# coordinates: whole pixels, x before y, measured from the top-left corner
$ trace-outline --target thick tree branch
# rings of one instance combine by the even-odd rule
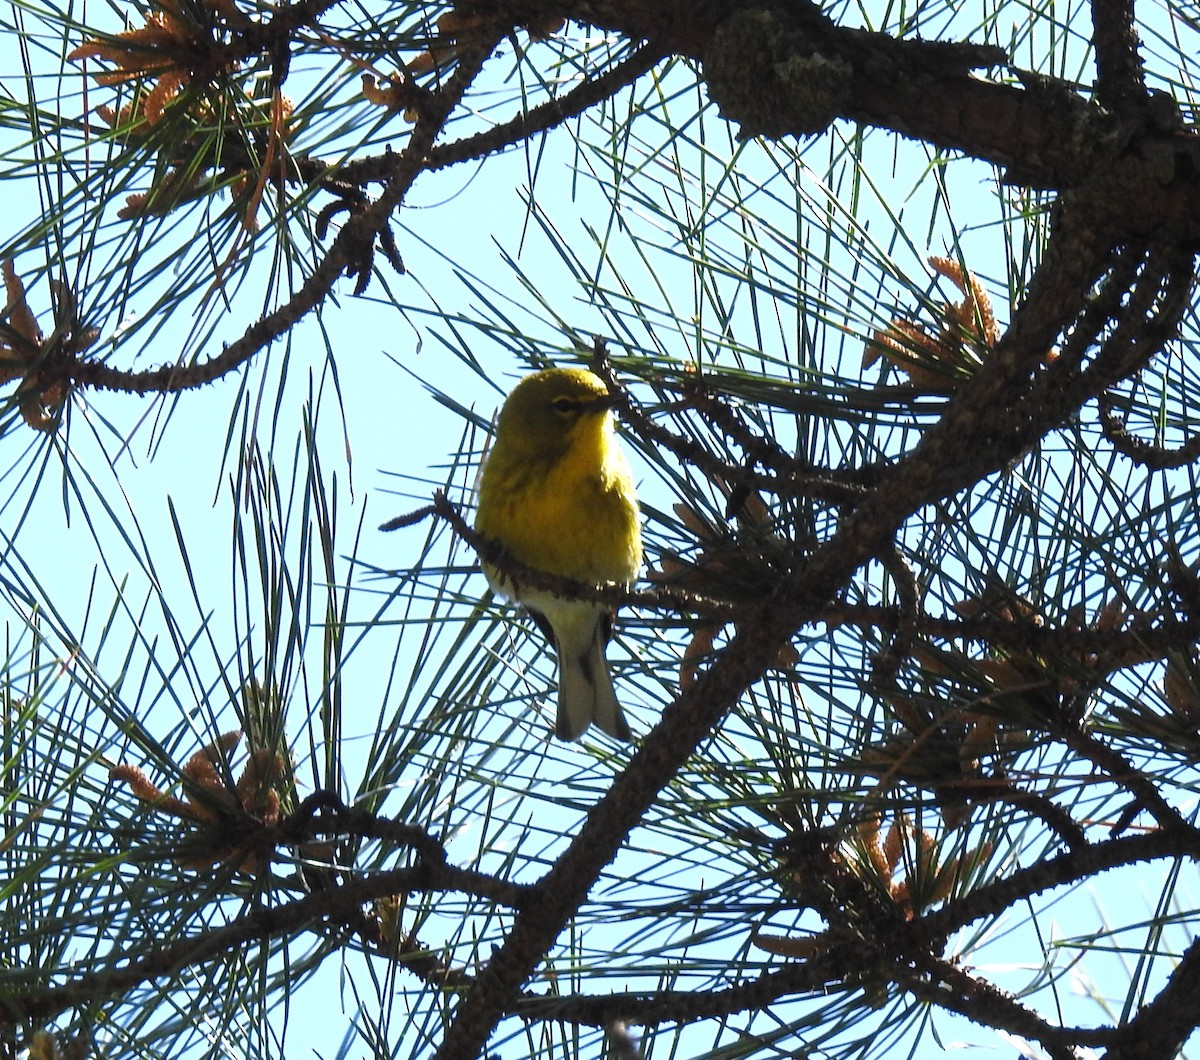
[[[1178,1056],[1181,1048],[1196,1027],[1200,1004],[1200,939],[1192,943],[1158,995],[1118,1031],[1117,1038],[1105,1054],[1105,1060],[1157,1060]]]
[[[663,3],[649,16],[640,0],[616,0],[572,6],[531,1],[520,8],[551,8],[577,17],[590,15],[596,24],[703,62],[710,93],[728,118],[741,124],[743,136],[813,135],[838,118],[891,131],[1006,168],[1010,181],[1044,189],[1094,188],[1105,211],[1104,223],[1116,234],[1170,233],[1174,239],[1200,241],[1200,136],[1184,130],[1171,100],[1142,93],[1142,105],[1114,113],[1076,93],[1069,85],[1029,73],[1017,72],[1018,85],[984,80],[974,71],[1008,64],[1002,50],[983,45],[905,40],[836,25],[815,4],[765,1],[755,5],[722,0],[694,4]],[[1122,81],[1127,98],[1138,74],[1135,45],[1119,26],[1127,0],[1110,0],[1117,11],[1100,16],[1106,78]]]
[[[1138,53],[1139,41],[1135,27],[1134,0],[1090,0],[1092,17],[1096,67],[1096,98],[1101,105],[1114,110],[1144,101],[1146,86],[1141,62]]]

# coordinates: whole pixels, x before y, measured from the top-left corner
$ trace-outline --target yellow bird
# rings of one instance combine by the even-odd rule
[[[555,368],[528,375],[513,389],[501,409],[495,437],[482,472],[475,527],[480,533],[503,544],[514,558],[535,569],[590,584],[628,584],[635,578],[642,559],[638,505],[631,472],[613,431],[613,399],[602,380],[588,370]],[[593,722],[616,739],[630,740],[630,730],[615,695],[604,652],[612,621],[612,609],[601,603],[563,598],[547,591],[521,586],[486,563],[483,568],[493,589],[522,603],[555,646],[559,669],[559,696],[556,735],[563,740],[577,740]]]

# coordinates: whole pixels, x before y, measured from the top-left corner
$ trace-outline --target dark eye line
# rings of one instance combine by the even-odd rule
[[[566,415],[578,411],[580,407],[580,402],[565,396],[561,396],[554,399],[551,404],[555,412],[561,415]]]

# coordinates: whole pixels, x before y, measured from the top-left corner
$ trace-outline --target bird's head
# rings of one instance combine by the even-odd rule
[[[528,375],[512,390],[501,411],[498,422],[496,443],[543,458],[566,451],[582,439],[595,436],[611,429],[610,412],[617,400],[607,389],[603,381],[591,371],[579,368],[551,368]]]

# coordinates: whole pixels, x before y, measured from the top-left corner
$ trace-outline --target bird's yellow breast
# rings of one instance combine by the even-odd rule
[[[563,450],[540,459],[506,452],[502,446],[492,449],[481,482],[476,529],[503,543],[517,560],[537,569],[586,582],[632,582],[641,563],[640,532],[636,497],[631,473],[605,415],[578,431]]]

